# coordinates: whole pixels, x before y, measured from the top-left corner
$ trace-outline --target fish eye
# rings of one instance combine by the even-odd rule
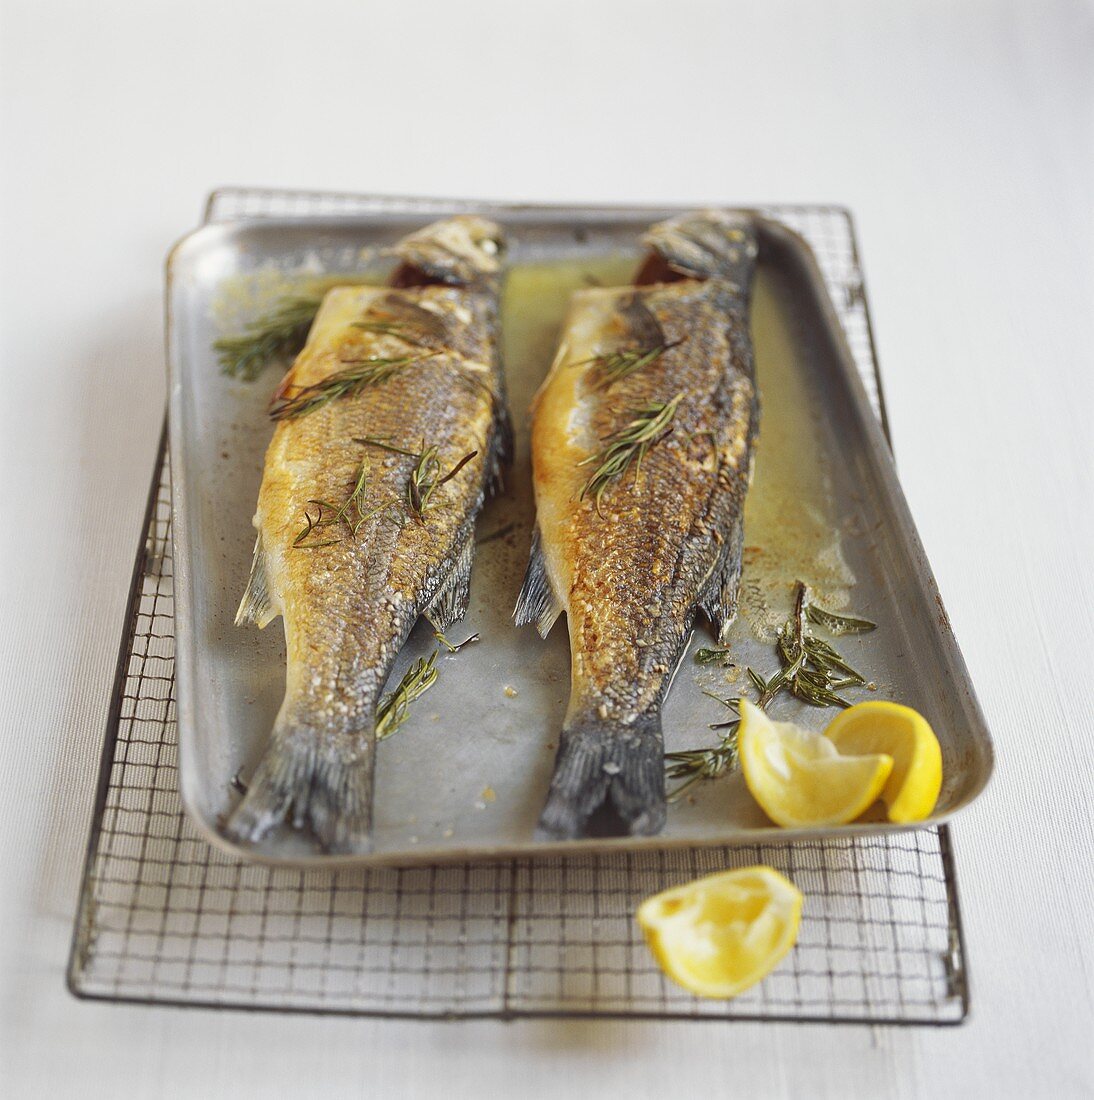
[[[499,241],[491,237],[487,237],[476,242],[479,248],[488,255],[492,256],[498,254],[501,250],[501,245]]]

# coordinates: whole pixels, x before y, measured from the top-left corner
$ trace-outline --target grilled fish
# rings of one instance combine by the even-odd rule
[[[528,569],[514,615],[518,624],[535,623],[544,637],[565,610],[571,646],[571,696],[539,833],[545,838],[573,838],[586,832],[591,815],[607,804],[604,826],[642,836],[661,831],[665,816],[661,706],[701,609],[723,641],[736,613],[742,553],[742,517],[759,417],[747,313],[758,245],[749,218],[712,211],[672,219],[653,227],[644,237],[651,250],[632,287],[575,292],[557,358],[533,405],[532,450],[537,522]]]
[[[345,853],[368,850],[371,819],[376,707],[394,659],[421,614],[442,631],[467,612],[475,516],[508,461],[511,440],[497,337],[502,238],[498,225],[475,217],[454,217],[407,236],[394,249],[400,262],[387,287],[339,287],[327,293],[305,345],[270,406],[277,425],[267,453],[254,525],[258,530],[252,572],[236,621],[264,626],[281,614],[287,643],[286,692],[267,748],[243,799],[226,824],[229,836],[253,843],[290,814],[295,828],[309,827],[326,851]]]

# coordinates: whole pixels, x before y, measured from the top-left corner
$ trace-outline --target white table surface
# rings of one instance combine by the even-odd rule
[[[383,4],[313,0],[64,3],[0,0],[0,710],[0,1091],[6,1096],[551,1096],[1090,1096],[1094,1091],[1091,654],[1094,364],[1094,12],[1089,4],[860,0],[826,3],[607,2]],[[843,202],[857,215],[900,472],[998,746],[994,783],[953,828],[973,983],[972,1019],[959,1029],[560,1021],[419,1023],[138,1008],[78,1003],[64,991],[63,973],[119,630],[163,401],[161,271],[168,244],[195,224],[205,192],[222,183],[554,200]]]

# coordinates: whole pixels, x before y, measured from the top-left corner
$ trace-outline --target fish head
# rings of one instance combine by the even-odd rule
[[[713,277],[724,278],[742,287],[748,286],[758,252],[757,238],[753,219],[748,214],[712,209],[678,216],[652,226],[643,236],[643,242],[674,272],[685,277],[703,279]]]
[[[458,215],[434,223],[403,238],[394,249],[395,255],[405,264],[418,269],[431,279],[448,284],[464,285],[494,276],[500,271],[505,245],[504,233],[498,224],[482,217],[471,215]]]

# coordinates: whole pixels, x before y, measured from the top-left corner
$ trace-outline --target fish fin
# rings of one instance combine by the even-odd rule
[[[236,842],[256,843],[291,814],[293,826],[298,829],[308,826],[326,852],[337,854],[366,853],[370,848],[374,747],[371,737],[321,743],[312,728],[290,726],[279,717],[271,741],[248,786],[247,793],[226,822],[225,833]]]
[[[540,532],[538,526],[534,530],[529,560],[521,591],[513,615],[516,625],[520,627],[534,622],[541,637],[546,638],[563,610],[562,604],[555,592],[549,577],[542,549]]]
[[[253,554],[251,570],[245,591],[235,616],[236,626],[251,623],[263,628],[279,614],[274,608],[270,590],[261,533],[256,538]]]
[[[738,611],[743,545],[743,525],[739,520],[734,523],[720,560],[699,600],[699,606],[715,629],[719,643],[726,644],[729,629],[736,617]]]
[[[467,614],[470,596],[470,578],[475,551],[473,535],[467,538],[456,557],[454,566],[424,614],[436,630],[442,632]]]
[[[586,835],[591,816],[609,803],[624,832],[633,835],[653,835],[661,831],[666,817],[664,755],[660,711],[644,713],[633,725],[623,726],[597,720],[585,721],[563,731],[548,796],[537,830],[538,839],[572,839]]]
[[[495,433],[491,448],[487,471],[487,495],[497,495],[504,491],[506,473],[512,461],[513,456],[514,438],[511,416],[503,398],[498,398],[497,403]]]

